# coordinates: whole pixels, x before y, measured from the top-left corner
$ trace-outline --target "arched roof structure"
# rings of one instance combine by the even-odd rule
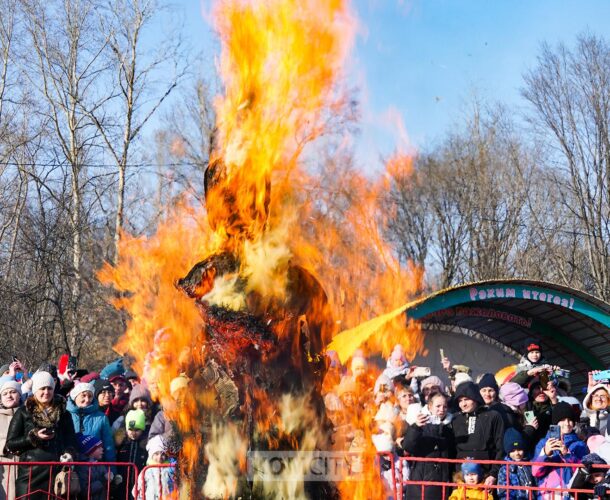
[[[489,280],[452,287],[434,293],[416,302],[406,310],[407,317],[432,325],[455,325],[488,337],[518,352],[522,352],[526,342],[533,340],[540,344],[547,362],[558,365],[571,371],[571,382],[575,389],[586,385],[587,371],[594,369],[605,369],[610,367],[610,305],[584,292],[556,284],[527,280]]]

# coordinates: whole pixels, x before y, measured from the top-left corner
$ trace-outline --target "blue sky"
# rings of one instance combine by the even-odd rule
[[[362,108],[361,133],[357,140],[362,160],[368,164],[398,148],[422,149],[441,139],[444,133],[461,120],[474,93],[487,101],[501,101],[516,110],[525,105],[519,95],[523,72],[535,64],[541,41],[573,43],[577,34],[586,30],[610,39],[610,2],[589,0],[573,1],[549,0],[355,0],[352,5],[360,26],[350,65],[350,83],[359,85]],[[201,47],[207,56],[218,48],[203,13],[209,8],[212,0],[181,0],[186,13],[188,31],[195,45]]]

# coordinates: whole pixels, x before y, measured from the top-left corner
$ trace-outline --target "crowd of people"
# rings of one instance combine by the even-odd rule
[[[395,474],[407,483],[404,499],[528,499],[610,498],[610,477],[603,466],[610,463],[610,435],[607,430],[610,390],[607,380],[598,380],[599,372],[590,372],[587,392],[582,401],[570,395],[569,372],[544,361],[541,346],[531,341],[523,348],[523,355],[513,376],[499,385],[494,374],[484,373],[474,380],[470,367],[452,364],[449,358],[443,356],[439,375],[409,364],[400,345],[395,346],[384,369],[380,369],[359,350],[347,366],[342,366],[336,353],[330,352],[330,371],[324,383],[325,404],[334,427],[335,447],[356,453],[363,450],[363,436],[370,436],[376,450],[405,460],[395,460]],[[390,460],[381,463],[389,497],[392,496]],[[480,465],[477,460],[504,461],[509,465]],[[569,494],[568,489],[588,490],[592,493]],[[454,483],[458,485],[454,490],[437,483]],[[443,459],[462,459],[461,466]],[[423,481],[436,483],[436,486],[422,485]],[[534,492],[518,487],[537,487]]]
[[[607,428],[610,403],[610,384],[591,371],[588,389],[582,401],[571,395],[566,371],[545,362],[540,345],[529,342],[513,377],[499,385],[494,375],[486,372],[474,380],[470,368],[443,358],[439,374],[409,364],[402,347],[396,344],[382,371],[359,350],[351,359],[348,367],[341,364],[336,353],[328,352],[329,368],[322,387],[326,409],[333,426],[334,448],[347,451],[352,458],[365,451],[369,437],[376,450],[399,460],[381,462],[389,498],[394,494],[390,479],[394,475],[407,482],[403,498],[448,499],[527,499],[610,498],[610,477],[603,466],[610,463],[610,435]],[[145,484],[146,500],[167,496],[174,488],[173,467],[145,469],[138,479],[129,464],[134,464],[140,472],[147,465],[175,463],[179,447],[174,427],[139,376],[117,359],[95,373],[77,366],[75,357],[63,356],[56,366],[47,362],[30,373],[17,358],[0,367],[0,489],[0,499],[14,499],[30,493],[29,498],[46,498],[61,474],[62,462],[87,462],[87,466],[74,466],[64,480],[69,480],[73,491],[84,491],[91,499],[120,498],[144,499],[135,481]],[[171,382],[170,391],[177,404],[187,395],[189,379],[182,374]],[[59,465],[10,466],[14,462],[53,462]],[[480,464],[481,460],[506,461],[509,466]],[[564,489],[584,489],[592,493],[572,495]],[[518,487],[540,487],[537,494]],[[462,459],[460,467],[444,459]],[[557,467],[562,464],[577,464],[573,467]],[[454,489],[441,483],[458,484]]]
[[[91,372],[77,366],[75,357],[62,356],[57,366],[46,362],[31,374],[17,358],[0,367],[0,463],[0,499],[12,499],[21,497],[46,499],[59,488],[70,489],[72,499],[81,493],[84,499],[100,500],[109,498],[146,500],[167,497],[174,490],[173,475],[177,451],[175,430],[136,373],[124,367],[122,359],[117,359],[98,372]],[[171,395],[178,402],[184,397],[188,386],[188,378],[182,375],[171,381]],[[60,465],[13,466],[12,462],[55,462]],[[145,469],[138,478],[132,464],[140,471],[147,466],[167,463],[171,466]],[[69,468],[69,474],[60,474],[68,468],[60,463],[87,462]],[[70,483],[62,486],[61,481]]]

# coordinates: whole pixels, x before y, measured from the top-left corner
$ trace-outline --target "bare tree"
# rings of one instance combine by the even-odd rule
[[[590,292],[605,300],[610,300],[610,49],[605,40],[586,34],[578,37],[575,47],[571,50],[562,44],[554,48],[543,44],[536,66],[525,75],[525,86],[522,93],[532,106],[531,122],[545,142],[549,154],[547,163],[548,173],[552,178],[573,227],[578,229],[578,243],[586,250],[586,258],[583,262],[574,252],[567,264],[583,273],[583,283]]]

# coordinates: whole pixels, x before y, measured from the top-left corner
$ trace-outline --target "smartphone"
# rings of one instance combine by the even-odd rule
[[[525,419],[526,423],[530,423],[536,418],[535,415],[534,411],[525,411],[524,414]]]
[[[440,348],[440,355],[441,361],[445,358],[444,349]]]
[[[14,355],[12,357],[13,362],[17,362],[19,361],[17,357]]]
[[[416,378],[422,378],[429,377],[431,374],[431,369],[428,367],[415,367],[412,373],[412,376]]]
[[[548,437],[550,439],[561,439],[561,434],[560,427],[557,425],[551,425],[549,426]]]

